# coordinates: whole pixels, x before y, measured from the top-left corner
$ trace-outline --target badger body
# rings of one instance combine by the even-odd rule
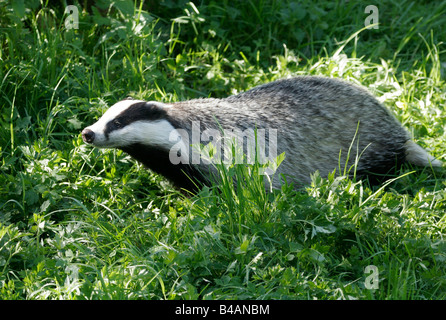
[[[184,139],[184,133],[193,135],[194,127],[202,133],[209,129],[231,132],[245,132],[249,129],[262,130],[276,133],[274,142],[269,135],[264,138],[270,151],[274,149],[278,155],[285,152],[285,159],[274,174],[273,187],[279,188],[281,173],[297,187],[311,183],[310,175],[318,169],[322,177],[342,166],[355,166],[357,175],[384,173],[405,162],[420,166],[442,166],[441,162],[435,159],[411,140],[409,134],[393,116],[364,88],[341,80],[319,77],[304,76],[280,80],[259,86],[245,92],[222,99],[204,98],[168,104],[135,100],[123,100],[114,105],[94,124],[84,129],[82,133],[84,141],[97,147],[121,149],[154,171],[163,175],[180,188],[195,190],[201,184],[210,184],[214,169],[211,163],[192,163],[192,150]],[[183,155],[177,155],[186,161],[172,161],[172,152],[180,143]]]

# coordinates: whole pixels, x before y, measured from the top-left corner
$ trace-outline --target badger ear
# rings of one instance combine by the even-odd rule
[[[130,106],[125,112],[129,118],[135,119],[133,121],[140,120],[156,120],[164,118],[166,115],[166,111],[163,104],[159,102],[153,101],[137,101]]]
[[[133,97],[129,96],[123,99],[124,100],[135,100]]]

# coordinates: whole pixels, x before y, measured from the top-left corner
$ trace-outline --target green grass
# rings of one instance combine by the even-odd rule
[[[83,8],[84,2],[79,3],[79,29],[65,30],[64,1],[53,7],[35,0],[0,2],[0,299],[446,299],[446,177],[443,169],[436,171],[405,166],[397,174],[397,179],[373,186],[366,180],[352,180],[336,172],[328,177],[312,176],[312,184],[297,192],[287,185],[269,194],[259,187],[258,165],[221,167],[221,175],[238,176],[239,188],[227,183],[204,189],[196,196],[184,197],[163,179],[139,165],[120,151],[93,149],[83,143],[79,132],[98,118],[108,106],[127,96],[167,102],[200,97],[223,97],[284,77],[309,74],[343,78],[366,86],[396,115],[418,143],[442,160],[446,160],[446,95],[445,74],[446,4],[442,1],[380,1],[379,7],[379,29],[363,30],[367,3],[338,1],[259,1],[154,2],[103,1],[96,7]],[[378,289],[367,289],[366,266],[378,267]]]

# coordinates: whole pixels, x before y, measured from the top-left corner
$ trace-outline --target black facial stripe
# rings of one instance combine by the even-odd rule
[[[137,102],[124,110],[113,119],[108,122],[105,127],[104,134],[107,139],[112,131],[119,129],[137,121],[144,120],[154,121],[159,120],[165,118],[166,112],[163,108],[155,104],[146,102]]]
[[[152,170],[162,175],[174,183],[177,187],[192,191],[198,192],[200,187],[203,185],[210,185],[209,181],[206,177],[206,172],[202,172],[197,168],[190,165],[180,163],[176,165],[172,164],[169,158],[169,152],[161,149],[140,144],[135,144],[120,148],[134,158],[139,161]]]

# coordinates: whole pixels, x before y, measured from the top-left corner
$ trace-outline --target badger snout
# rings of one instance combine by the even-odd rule
[[[83,141],[90,144],[93,143],[93,142],[95,138],[95,133],[91,130],[87,128],[86,128],[82,131],[82,135]]]

